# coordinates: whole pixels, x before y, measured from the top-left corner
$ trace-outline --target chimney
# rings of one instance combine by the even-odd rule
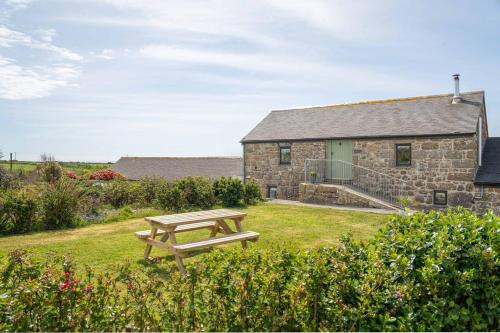
[[[461,102],[462,101],[462,97],[460,95],[459,82],[459,78],[460,74],[454,74],[453,77],[454,78],[455,90],[454,95],[452,100],[452,104],[456,104]]]

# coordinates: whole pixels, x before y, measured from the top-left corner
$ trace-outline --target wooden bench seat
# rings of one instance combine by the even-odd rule
[[[177,243],[172,245],[173,249],[179,252],[185,252],[205,248],[232,242],[239,241],[247,241],[245,240],[255,241],[259,238],[260,234],[256,232],[250,231],[242,232],[236,232],[231,234],[219,236],[202,240],[190,242],[182,243]]]
[[[215,221],[209,221],[205,222],[201,222],[192,224],[176,226],[175,233],[177,233],[196,230],[201,229],[212,229],[215,227],[216,223]],[[144,231],[139,231],[135,232],[135,235],[140,239],[145,239],[149,237],[151,233],[151,230],[142,230]],[[162,230],[157,230],[156,235],[160,236],[166,233],[166,231]]]

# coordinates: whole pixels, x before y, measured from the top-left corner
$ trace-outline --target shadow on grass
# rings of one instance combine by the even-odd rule
[[[141,259],[136,261],[139,265],[163,278],[167,278],[174,272],[178,272],[177,265],[175,261],[175,255],[170,254],[163,256],[159,256],[153,257],[149,259]],[[202,249],[189,252],[187,256],[182,258],[184,259],[196,256],[202,254],[210,252],[212,248]],[[183,264],[186,264],[185,260]]]

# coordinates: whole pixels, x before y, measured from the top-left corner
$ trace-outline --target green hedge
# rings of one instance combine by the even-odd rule
[[[201,177],[186,177],[176,181],[168,182],[161,178],[144,178],[137,181],[118,180],[94,182],[72,179],[62,175],[59,179],[51,179],[51,182],[42,182],[4,189],[0,187],[0,234],[13,234],[34,231],[44,229],[55,229],[71,227],[105,220],[101,211],[117,210],[126,206],[130,206],[134,208],[149,208],[153,207],[174,212],[189,210],[208,209],[213,208],[217,203],[229,207],[241,205],[243,201],[247,204],[253,204],[261,200],[260,190],[254,181],[250,181],[245,184],[239,179],[225,178],[214,181]]]
[[[167,264],[162,278],[153,271],[134,270],[126,267],[102,274],[95,274],[89,269],[78,279],[73,264],[65,258],[51,257],[45,262],[36,261],[24,252],[13,252],[0,266],[0,331],[126,331],[351,331],[450,331],[483,331],[500,329],[499,238],[500,218],[488,212],[482,219],[461,208],[456,213],[417,213],[408,217],[395,217],[369,244],[360,244],[345,238],[338,248],[324,248],[305,251],[282,249],[242,251],[236,248],[207,254],[188,266],[189,275],[185,278],[180,277],[173,264]]]

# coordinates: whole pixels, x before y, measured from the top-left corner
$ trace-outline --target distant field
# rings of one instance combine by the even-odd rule
[[[108,168],[112,166],[112,163],[102,163],[80,162],[59,162],[63,168],[71,170],[79,174],[83,174],[90,171]],[[28,172],[36,169],[38,162],[26,161],[14,161],[12,167],[12,171],[24,170],[22,171]],[[10,169],[9,161],[0,161],[0,165],[6,169]]]

